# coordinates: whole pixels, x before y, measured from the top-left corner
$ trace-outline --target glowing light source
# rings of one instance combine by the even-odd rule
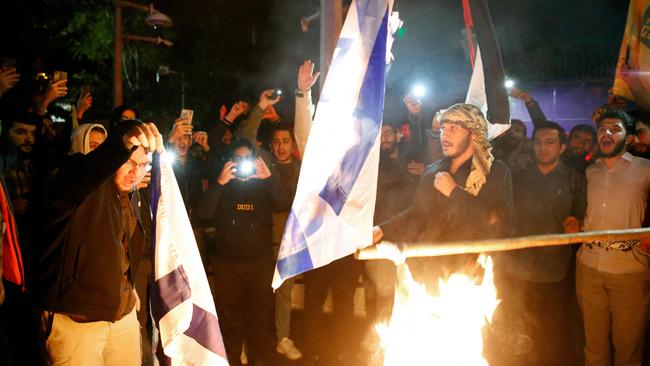
[[[482,357],[483,347],[483,337],[482,328],[491,323],[492,315],[498,304],[492,271],[491,257],[481,256],[478,261],[484,268],[483,278],[478,280],[469,275],[458,273],[453,274],[446,280],[439,280],[439,293],[435,296],[428,293],[424,285],[415,281],[407,265],[402,264],[397,267],[399,281],[395,293],[395,302],[392,317],[389,324],[379,324],[374,327],[381,340],[381,346],[384,350],[384,366],[403,365],[475,365],[488,366],[487,361]]]
[[[423,85],[419,84],[416,84],[412,89],[411,93],[414,97],[418,98],[422,98],[426,93],[426,89]]]
[[[505,83],[505,87],[507,88],[511,88],[515,86],[515,82],[514,81],[510,79],[506,79]]]
[[[238,164],[238,170],[239,174],[243,176],[247,176],[251,174],[254,170],[254,166],[253,162],[249,160],[245,160]]]
[[[172,163],[176,160],[176,156],[173,152],[169,151],[164,151],[160,154],[160,158],[161,162],[165,163],[174,164]]]

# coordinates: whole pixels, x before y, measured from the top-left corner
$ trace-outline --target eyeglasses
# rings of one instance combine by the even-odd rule
[[[151,166],[150,162],[142,163],[138,163],[132,160],[128,160],[126,163],[129,167],[131,169],[136,169],[148,171],[150,170]]]

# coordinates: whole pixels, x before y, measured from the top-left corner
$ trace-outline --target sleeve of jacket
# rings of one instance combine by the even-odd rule
[[[304,93],[302,97],[296,95],[295,109],[294,135],[299,153],[301,158],[303,158],[306,146],[313,120],[314,111],[315,107],[312,103],[311,90]]]
[[[271,177],[267,178],[266,185],[267,193],[271,200],[273,212],[286,212],[290,210],[296,190],[296,186],[291,184],[284,184],[280,178],[279,173],[272,165],[268,165],[271,172]]]
[[[433,182],[433,178],[435,174],[435,170],[428,170],[421,178],[411,206],[383,223],[379,224],[383,232],[383,239],[390,241],[413,242],[417,236],[418,230],[422,229],[424,225],[419,225],[432,218],[427,218],[428,214],[436,210],[430,206],[435,205]]]
[[[250,141],[255,147],[256,145],[257,133],[264,115],[264,112],[257,103],[252,109],[248,117],[240,123],[237,132],[237,137]]]
[[[544,113],[539,104],[536,100],[532,99],[529,103],[525,103],[526,108],[531,118],[531,120],[534,126],[538,126],[548,121]]]
[[[114,129],[105,142],[101,144],[98,148],[86,155],[78,154],[70,156],[60,169],[56,172],[52,182],[51,194],[53,199],[60,200],[71,206],[76,206],[108,179],[128,160],[131,155],[132,151],[126,148],[122,139],[123,134],[136,124],[135,123],[124,123]]]
[[[200,219],[204,221],[209,221],[215,216],[223,188],[224,187],[215,181],[206,192],[204,192],[197,206],[197,213]]]

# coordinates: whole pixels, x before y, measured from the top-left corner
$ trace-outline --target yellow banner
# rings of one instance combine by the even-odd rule
[[[612,91],[614,95],[623,97],[636,102],[642,109],[650,110],[650,0],[630,0],[626,27],[622,42],[616,69],[616,75]]]

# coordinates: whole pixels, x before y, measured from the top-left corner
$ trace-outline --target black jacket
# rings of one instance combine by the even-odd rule
[[[434,181],[436,173],[449,170],[450,159],[445,158],[429,166],[422,177],[411,207],[380,225],[384,233],[384,239],[395,242],[437,242],[505,237],[510,235],[513,206],[513,196],[510,172],[506,164],[498,160],[494,161],[486,182],[475,197],[459,187],[455,188],[447,198],[434,188]],[[471,168],[471,158],[452,176],[459,186],[464,186]]]
[[[107,140],[95,150],[87,155],[76,154],[69,157],[60,169],[55,172],[47,189],[43,227],[37,277],[35,284],[40,303],[44,310],[80,316],[92,321],[116,321],[120,297],[120,285],[122,276],[120,268],[120,256],[122,248],[120,233],[123,227],[122,212],[117,190],[112,181],[112,176],[119,167],[129,159],[131,153],[122,143],[122,134],[134,124],[126,123],[112,131]],[[142,252],[145,238],[142,226],[139,221],[128,247],[130,268],[129,273],[132,283]]]
[[[252,179],[245,181],[234,179],[222,186],[216,182],[205,194],[199,205],[199,213],[201,218],[208,221],[208,225],[216,229],[216,238],[215,258],[226,260],[244,260],[273,256],[272,235],[272,212],[289,211],[291,204],[291,200],[295,191],[287,185],[282,184],[276,171],[266,180]]]

